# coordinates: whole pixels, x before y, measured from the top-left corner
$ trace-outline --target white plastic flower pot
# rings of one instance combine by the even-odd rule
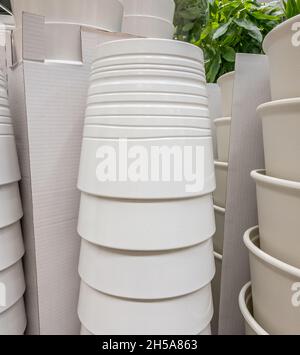
[[[103,138],[110,138],[114,139],[123,138],[133,139],[156,138],[162,138],[187,137],[211,137],[211,130],[207,129],[202,129],[183,127],[139,127],[133,126],[129,127],[125,126],[101,125],[85,125],[83,135],[84,138],[99,138],[100,135]]]
[[[96,59],[93,65],[93,69],[97,68],[98,64],[109,63],[109,65],[118,64],[157,63],[161,64],[174,65],[175,62],[188,67],[197,68],[204,68],[204,60],[203,51],[197,46],[184,42],[172,40],[147,38],[132,38],[130,39],[124,39],[116,41],[103,43],[98,47],[95,55]],[[141,61],[137,61],[139,57]]]
[[[270,65],[270,74],[271,86],[272,100],[278,100],[288,98],[293,98],[300,97],[299,77],[300,75],[300,43],[299,30],[300,14],[284,22],[278,26],[266,36],[263,46],[264,50],[268,57]]]
[[[217,145],[218,160],[222,162],[228,162],[229,158],[230,139],[231,123],[231,119],[232,118],[228,117],[227,118],[223,118],[217,119],[214,121],[216,127]]]
[[[45,16],[46,23],[65,23],[82,25],[99,28],[105,30],[119,32],[120,33],[123,13],[123,5],[117,0],[63,0],[12,0],[12,7],[16,22],[17,27],[22,27],[22,12],[26,12]]]
[[[255,171],[250,175],[255,179],[257,188],[257,194],[258,216],[260,228],[260,241],[262,250],[276,258],[296,267],[300,268],[299,248],[300,242],[299,234],[300,226],[299,212],[300,210],[300,183],[293,182],[274,178],[265,175],[265,171]]]
[[[90,242],[104,247],[123,250],[140,251],[160,251],[178,249],[193,246],[203,242],[212,237],[215,232],[215,223],[213,205],[211,194],[194,199],[159,201],[139,201],[105,199],[82,193],[81,198],[78,226],[79,235]]]
[[[214,206],[215,215],[216,223],[216,232],[213,238],[214,250],[217,253],[222,255],[223,253],[224,235],[225,215],[225,209],[217,206]]]
[[[147,116],[173,116],[174,118],[183,116],[187,117],[200,118],[209,118],[209,111],[207,107],[203,107],[195,105],[186,105],[162,103],[158,103],[154,105],[151,103],[134,103],[120,104],[114,103],[116,104],[111,104],[99,105],[95,104],[87,106],[86,113],[86,117],[95,116],[121,116],[125,115],[140,116],[144,115]]]
[[[239,304],[240,310],[244,318],[245,322],[245,335],[250,336],[259,336],[257,335],[264,336],[269,334],[256,322],[256,321],[253,316],[253,306],[252,293],[251,282],[248,282],[243,288],[239,296]]]
[[[19,181],[21,178],[17,153],[15,140],[13,136],[13,130],[11,125],[4,125],[0,124],[0,160],[1,164],[0,173],[0,185],[8,184]],[[6,130],[7,135],[2,135]]]
[[[235,72],[231,72],[221,76],[218,80],[218,84],[221,90],[222,111],[223,118],[224,117],[231,117],[232,115],[233,96],[234,84],[235,76]]]
[[[18,221],[22,218],[23,214],[21,201],[20,196],[18,183],[12,183],[14,184],[4,185],[0,186],[0,228],[6,227]]]
[[[222,262],[223,258],[222,255],[215,252],[214,254],[216,267],[216,271],[215,276],[212,282],[212,291],[213,299],[214,311],[215,317],[217,317],[218,322],[220,303],[221,288],[222,268]]]
[[[98,116],[86,117],[85,122],[86,125],[106,125],[127,126],[152,127],[150,126],[159,127],[186,127],[204,129],[211,129],[211,120],[208,118],[176,117],[168,116],[127,116]]]
[[[214,204],[223,208],[227,207],[226,206],[227,187],[228,167],[228,163],[216,161],[215,164],[216,184],[216,189],[214,193]]]
[[[22,261],[20,260],[15,264],[5,269],[0,271],[0,291],[4,291],[5,297],[4,304],[0,303],[0,315],[14,305],[23,295],[25,291],[25,282]],[[1,243],[0,246],[1,248]]]
[[[23,257],[24,253],[24,246],[22,236],[21,228],[19,222],[11,225],[7,227],[0,229],[0,270],[4,270],[8,268],[19,261]]]
[[[25,331],[27,324],[25,309],[24,301],[22,297],[19,301],[10,308],[1,314],[0,315],[0,335],[23,335]]]
[[[174,35],[175,29],[173,23],[162,18],[157,17],[153,16],[133,15],[127,15],[123,17],[122,32],[136,36],[146,37],[151,38],[155,38],[172,39]]]
[[[91,288],[82,281],[79,299],[78,313],[81,323],[92,333],[96,335],[103,335],[107,334],[112,335],[163,335],[197,335],[210,323],[213,312],[211,289],[209,285],[196,292],[186,296],[164,300],[150,301],[145,300],[141,301],[112,297],[99,292]]]
[[[299,302],[300,274],[300,270],[285,263],[277,259],[262,251],[259,245],[259,229],[256,227],[246,231],[244,238],[245,243],[250,253],[250,265],[252,284],[252,290],[254,317],[258,323],[265,331],[271,335],[300,335],[300,306]]]
[[[297,98],[270,102],[259,107],[258,112],[262,118],[265,162],[267,175],[278,178],[300,182],[300,168],[298,162],[300,150],[300,142],[298,133],[300,129],[300,99]]]
[[[175,10],[175,4],[174,0],[163,0],[165,1],[157,0],[150,0],[152,1],[144,0],[124,0],[124,15],[138,15],[155,16],[163,18],[173,23],[173,19]]]
[[[143,300],[154,300],[177,297],[192,293],[202,288],[211,282],[215,273],[215,265],[214,261],[212,240],[210,239],[196,246],[179,250],[162,252],[128,252],[104,248],[82,240],[79,267],[79,272],[81,279],[91,287],[106,294],[119,297]]]
[[[150,200],[156,199],[160,200],[188,198],[203,196],[213,192],[216,187],[213,158],[212,137],[186,138],[177,138],[119,139],[83,138],[78,184],[79,191],[101,197],[125,199]],[[146,160],[142,159],[138,168],[139,173],[143,170],[143,177],[134,174],[135,170],[128,158],[136,149],[143,154]],[[111,176],[106,176],[107,171],[106,162],[100,159],[103,151],[106,155],[109,150],[113,157],[108,163]],[[163,178],[157,165],[167,167],[166,161],[171,161],[170,168]],[[182,164],[171,163],[176,155],[175,163],[181,160]],[[123,172],[116,167],[123,163]],[[140,166],[147,161],[152,163],[146,166]],[[192,178],[191,172],[197,170],[196,174]]]

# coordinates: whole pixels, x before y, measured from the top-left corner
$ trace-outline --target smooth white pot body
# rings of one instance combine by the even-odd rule
[[[134,15],[123,16],[122,32],[141,37],[155,38],[172,39],[174,35],[175,29],[173,23],[166,20],[162,18],[152,16]]]
[[[230,140],[231,122],[231,118],[227,117],[229,118],[221,118],[214,121],[216,127],[217,145],[218,160],[222,162],[228,162],[229,156]]]
[[[157,335],[163,334],[172,335],[195,335],[202,331],[210,322],[213,312],[211,290],[210,285],[192,294],[183,297],[154,301],[136,301],[129,299],[125,299],[112,297],[99,292],[91,288],[82,281],[79,299],[78,313],[82,324],[94,334],[101,335],[109,334],[112,335],[148,335],[146,334]]]
[[[117,139],[90,139],[86,138],[83,140],[78,185],[79,190],[83,192],[103,197],[113,198],[146,200],[151,199],[176,199],[202,196],[210,193],[215,190],[215,176],[214,171],[212,139],[209,137],[191,138],[186,138],[131,139],[124,141]],[[157,181],[152,178],[152,170],[156,167],[150,167],[148,171],[146,179],[132,179],[133,175],[129,174],[131,164],[130,161],[124,175],[125,179],[121,178],[119,174],[112,179],[108,179],[101,173],[101,160],[98,160],[103,149],[116,153],[114,161],[116,164],[123,163],[128,160],[128,156],[124,157],[124,152],[134,150],[137,147],[142,148],[146,158],[153,162],[157,158],[153,158],[153,148],[156,152],[161,150],[169,152],[175,149],[180,155],[189,148],[197,162],[197,168],[192,164],[192,169],[197,171],[197,179],[189,183],[185,177],[188,169],[185,164],[175,167],[184,179],[175,179],[171,172],[168,179],[159,178]],[[186,159],[182,154],[183,160]]]
[[[17,303],[7,310],[1,314],[0,315],[0,335],[23,335],[25,331],[27,323],[26,317],[25,308],[23,297],[17,302]]]
[[[85,122],[86,125],[109,125],[124,126],[155,127],[184,127],[204,129],[211,130],[211,120],[207,118],[178,117],[166,116],[96,116],[92,117],[86,117]]]
[[[193,246],[198,244],[212,237],[215,232],[215,223],[212,196],[208,195],[194,199],[159,201],[138,201],[106,199],[82,193],[81,198],[78,226],[78,232],[81,237],[92,243],[105,247],[116,249],[136,251],[157,251],[170,250]]]
[[[12,6],[16,21],[17,28],[22,26],[22,12],[26,12],[45,16],[46,23],[65,23],[83,25],[94,27],[110,31],[120,32],[121,28],[123,9],[122,4],[117,0],[37,0],[12,0]]]
[[[246,245],[250,252],[250,265],[252,284],[252,290],[254,317],[258,323],[265,331],[271,335],[300,335],[300,323],[299,290],[300,270],[284,263],[264,252],[258,247],[259,243],[259,233],[258,226],[246,232],[244,239]]]
[[[268,335],[260,326],[256,321],[253,316],[253,308],[252,293],[251,282],[250,282],[244,286],[239,296],[239,304],[240,310],[244,318],[245,322],[245,333],[247,336]]]
[[[252,177],[256,180],[257,192],[258,216],[260,228],[260,241],[262,250],[276,258],[296,267],[300,268],[299,248],[300,244],[300,239],[299,235],[300,225],[299,213],[300,209],[300,183],[295,183],[285,180],[281,180],[266,176],[264,171],[252,172]]]
[[[284,22],[278,26],[266,36],[263,46],[264,50],[268,57],[270,65],[270,75],[272,100],[278,100],[288,98],[293,98],[300,97],[299,76],[300,78],[300,37],[299,32],[300,14]]]
[[[4,304],[0,304],[0,315],[14,305],[23,295],[25,291],[25,282],[22,261],[18,261],[17,263],[5,269],[0,271],[0,290],[4,289],[3,290],[5,294],[5,300]],[[1,248],[1,243],[0,246]]]
[[[4,125],[0,124],[0,160],[1,164],[0,175],[0,185],[3,185],[13,183],[19,181],[21,178],[17,153],[15,140],[13,135],[13,130],[11,125]],[[8,135],[2,135],[6,129]]]
[[[216,223],[216,232],[213,238],[214,250],[217,253],[222,255],[223,253],[224,235],[225,215],[225,209],[217,206],[214,206],[215,215]]]
[[[99,291],[112,296],[143,300],[172,298],[185,295],[198,290],[211,282],[215,273],[215,267],[213,253],[213,247],[211,239],[210,239],[198,245],[190,248],[164,252],[128,252],[104,248],[82,240],[79,267],[79,272],[81,279],[85,281],[89,286]]]
[[[258,108],[258,112],[262,118],[265,162],[267,175],[278,178],[300,182],[300,167],[298,163],[300,154],[300,142],[298,133],[300,130],[300,99],[290,99],[286,100],[283,100],[271,102],[263,105]]]
[[[174,0],[163,0],[165,1],[157,0],[150,0],[152,1],[144,0],[124,0],[123,5],[124,3],[124,15],[137,15],[156,16],[162,18],[171,22],[173,22],[173,20],[175,9],[175,4]]]
[[[225,208],[226,206],[227,188],[228,168],[228,163],[219,162],[215,162],[216,185],[216,189],[214,193],[214,204],[221,207],[221,208]]]
[[[235,72],[231,72],[226,74],[219,78],[218,83],[219,86],[221,90],[222,110],[222,116],[225,117],[231,117],[232,115],[233,98],[234,84],[235,76]]]
[[[21,227],[19,222],[11,225],[7,227],[0,229],[0,270],[4,270],[11,266],[21,259],[24,254],[24,246],[22,236]]]
[[[22,218],[23,214],[22,206],[20,196],[18,183],[14,183],[12,184],[0,186],[0,228],[8,226],[16,222]]]

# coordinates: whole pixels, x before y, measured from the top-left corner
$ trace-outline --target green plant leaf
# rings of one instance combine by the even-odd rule
[[[234,49],[231,47],[227,46],[227,47],[222,48],[222,57],[228,62],[234,63],[235,61],[236,54]]]
[[[263,36],[258,27],[252,22],[246,19],[235,19],[234,22],[240,27],[246,30],[247,30],[249,35],[260,43],[263,41]]]
[[[217,39],[226,33],[231,23],[231,20],[228,21],[228,22],[222,25],[217,29],[213,35],[213,39],[215,40]]]
[[[216,56],[212,58],[210,62],[208,63],[207,78],[208,82],[212,82],[212,83],[216,81],[217,75],[219,71],[221,66],[221,63],[220,56]]]
[[[182,29],[184,32],[188,32],[194,27],[194,23],[192,22],[185,24]]]

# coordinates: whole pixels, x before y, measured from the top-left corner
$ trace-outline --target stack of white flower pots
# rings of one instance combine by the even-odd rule
[[[216,130],[217,146],[217,160],[215,161],[216,183],[216,190],[214,193],[214,205],[216,221],[216,232],[214,236],[214,248],[217,270],[217,276],[213,283],[213,290],[215,309],[217,312],[219,308],[221,275],[222,267],[224,234],[225,212],[227,191],[227,185],[228,165],[230,142],[230,134],[232,110],[233,95],[235,72],[230,72],[219,78],[218,83],[221,92],[222,114],[223,117],[214,120]]]
[[[173,24],[173,19],[175,11],[175,4],[174,0],[162,0],[123,0],[124,6],[124,12],[122,32],[143,37],[172,39],[175,31]]]
[[[132,39],[105,43],[97,49],[97,58],[93,64],[88,97],[78,186],[82,194],[79,217],[78,231],[82,239],[79,272],[82,280],[78,311],[82,326],[82,334],[210,334],[210,324],[213,314],[211,283],[215,273],[212,238],[215,228],[212,194],[215,188],[215,182],[211,133],[202,53],[200,49],[185,43],[160,39]],[[167,171],[168,159],[154,169],[155,161],[154,152],[159,150],[164,158],[171,152],[177,162],[176,152],[193,151],[195,147],[201,153],[198,160],[203,181],[201,188],[194,191],[186,188],[186,182],[160,178],[160,169]]]
[[[264,332],[273,335],[300,335],[300,329],[300,213],[300,167],[299,163],[300,147],[300,141],[299,136],[300,126],[300,42],[296,30],[300,21],[300,15],[280,25],[267,36],[264,43],[264,49],[269,58],[270,66],[272,102],[263,105],[258,108],[258,113],[262,120],[266,171],[252,171],[252,176],[257,186],[257,194],[259,226],[252,229],[245,234],[245,243],[250,253],[250,263],[252,283],[253,317],[247,320],[248,328],[250,323],[250,334],[257,331],[253,324],[258,324]],[[245,312],[245,300],[241,294],[241,309]]]
[[[22,259],[24,251],[20,222],[23,214],[22,209],[19,191],[18,182],[21,178],[19,168],[15,142],[7,95],[7,86],[5,76],[0,72],[0,335],[20,335],[24,333],[26,326],[26,318],[23,297],[25,290],[25,284],[22,263]]]

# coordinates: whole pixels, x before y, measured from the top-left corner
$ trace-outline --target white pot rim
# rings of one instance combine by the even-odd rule
[[[285,180],[269,176],[266,175],[266,170],[256,170],[251,172],[251,176],[255,181],[259,183],[263,183],[270,186],[287,189],[295,190],[299,191],[300,189],[300,182],[296,182],[288,180]]]
[[[216,125],[225,123],[229,123],[233,120],[232,119],[231,117],[222,117],[224,118],[219,118],[214,120],[214,122]]]
[[[218,206],[214,205],[214,210],[220,213],[225,214],[226,213],[226,209]]]
[[[217,80],[217,84],[220,85],[222,85],[224,81],[231,80],[235,75],[235,71],[230,71],[232,72],[229,72],[223,75]]]
[[[276,41],[286,30],[290,31],[294,22],[300,22],[300,15],[297,15],[287,20],[275,27],[272,31],[268,33],[264,40],[263,45],[263,49],[266,54],[267,54],[272,42]]]
[[[292,98],[288,99],[285,99],[273,101],[260,105],[257,109],[257,111],[260,116],[264,116],[265,114],[269,114],[273,112],[280,113],[291,110],[299,112],[300,110],[300,98]]]
[[[127,14],[123,16],[123,21],[128,19],[130,20],[134,18],[140,19],[145,18],[143,19],[157,20],[165,23],[173,27],[174,27],[173,23],[170,21],[164,18],[157,16],[150,15],[134,14]]]
[[[216,161],[214,163],[216,168],[217,167],[222,168],[228,170],[229,166],[229,163],[226,162]]]
[[[268,264],[278,270],[299,279],[300,281],[300,269],[293,266],[287,264],[271,256],[264,252],[258,247],[254,243],[259,240],[259,227],[257,226],[252,228],[245,232],[244,238],[244,242],[246,246],[249,251],[263,262]]]
[[[204,58],[203,51],[198,47],[192,44],[185,42],[178,41],[169,39],[155,38],[132,38],[128,39],[122,39],[114,41],[110,41],[105,43],[98,46],[98,54],[101,53],[102,54],[97,56],[96,61],[100,59],[108,58],[112,56],[111,49],[115,52],[114,56],[122,54],[135,54],[133,55],[142,54],[146,55],[156,53],[162,55],[169,55],[178,56],[182,57],[183,53],[185,53],[184,58],[191,59],[195,60],[203,64],[204,62]],[[154,49],[157,44],[164,47],[166,51],[161,51],[158,49]],[[126,50],[127,44],[132,50]],[[154,45],[154,48],[149,48],[149,45]],[[191,52],[190,56],[186,53]]]
[[[223,261],[223,256],[221,254],[214,252],[214,255],[215,259],[220,260],[218,261]]]
[[[246,299],[247,294],[252,291],[251,290],[251,286],[252,284],[253,283],[249,282],[243,288],[240,293],[239,298],[239,302],[240,310],[244,318],[250,327],[254,330],[257,335],[269,335],[256,321],[250,312],[247,306]],[[252,295],[251,298],[252,300]]]

